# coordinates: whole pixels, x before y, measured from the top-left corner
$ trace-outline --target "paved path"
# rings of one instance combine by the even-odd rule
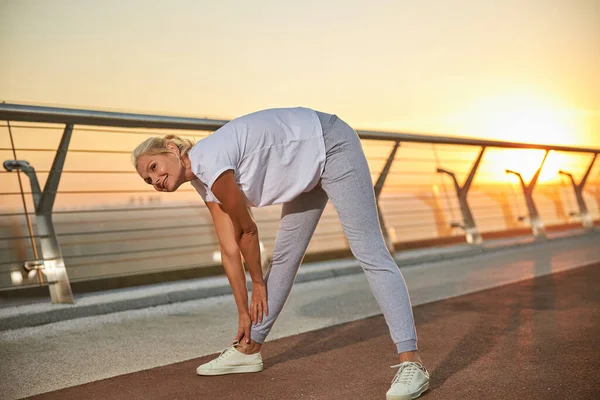
[[[218,352],[234,338],[237,320],[234,302],[229,295],[205,299],[66,321],[36,327],[0,332],[0,399],[15,399],[188,360]],[[428,263],[402,268],[415,306],[540,276],[555,273],[600,261],[600,248],[597,236],[546,243],[449,261]],[[362,273],[336,278],[297,284],[288,303],[270,336],[271,340],[371,317],[380,313]],[[393,346],[389,343],[387,350],[382,350],[385,355],[393,354]],[[428,342],[421,337],[423,346]]]
[[[415,314],[423,357],[432,372],[431,390],[422,399],[501,399],[526,398],[531,400],[564,399],[600,399],[600,382],[597,378],[597,369],[600,364],[600,310],[600,264],[591,266],[416,307]],[[39,400],[98,399],[259,399],[263,400],[298,399],[382,399],[395,372],[387,367],[396,361],[390,350],[392,345],[383,317],[378,316],[273,341],[265,347],[264,356],[266,368],[262,373],[213,377],[195,376],[195,366],[214,357],[209,356],[78,386],[34,397]]]

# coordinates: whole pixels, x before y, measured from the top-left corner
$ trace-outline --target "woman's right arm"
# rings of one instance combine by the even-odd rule
[[[219,204],[212,202],[205,202],[211,214],[217,236],[219,241],[222,261],[223,266],[233,292],[239,315],[238,332],[235,340],[240,341],[243,339],[249,342],[251,321],[248,306],[248,292],[246,284],[246,277],[242,262],[242,256],[236,241],[232,222],[228,214],[221,210]]]

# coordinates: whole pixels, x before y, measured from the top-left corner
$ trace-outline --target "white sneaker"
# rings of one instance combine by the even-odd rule
[[[386,394],[386,400],[409,400],[418,398],[419,396],[429,388],[429,373],[420,363],[414,362],[405,362],[398,365],[392,366],[392,368],[399,368],[389,390]]]
[[[242,353],[235,348],[239,343],[235,341],[232,345],[222,351],[220,355],[215,359],[207,363],[200,365],[197,369],[197,375],[220,375],[238,373],[244,373],[259,372],[263,370],[263,362],[260,353],[257,353],[248,355]]]

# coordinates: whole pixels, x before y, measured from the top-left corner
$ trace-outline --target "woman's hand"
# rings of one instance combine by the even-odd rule
[[[249,313],[240,313],[239,316],[238,327],[238,331],[234,341],[240,342],[244,341],[249,344],[251,340],[250,336],[251,320]]]
[[[250,316],[252,320],[253,324],[257,324],[263,320],[263,312],[265,316],[268,315],[267,293],[266,289],[266,285],[264,281],[259,283],[253,282],[252,287],[252,296],[250,310]]]

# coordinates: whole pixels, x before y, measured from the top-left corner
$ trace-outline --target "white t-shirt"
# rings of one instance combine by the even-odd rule
[[[315,111],[307,108],[283,108],[260,111],[237,118],[229,122],[209,136],[198,141],[189,152],[192,170],[198,178],[190,182],[206,202],[219,202],[210,189],[218,177],[227,170],[233,170],[236,182],[245,196],[249,206],[260,207],[292,200],[300,194],[311,190],[317,185],[322,174],[325,162],[325,148],[321,123]]]

